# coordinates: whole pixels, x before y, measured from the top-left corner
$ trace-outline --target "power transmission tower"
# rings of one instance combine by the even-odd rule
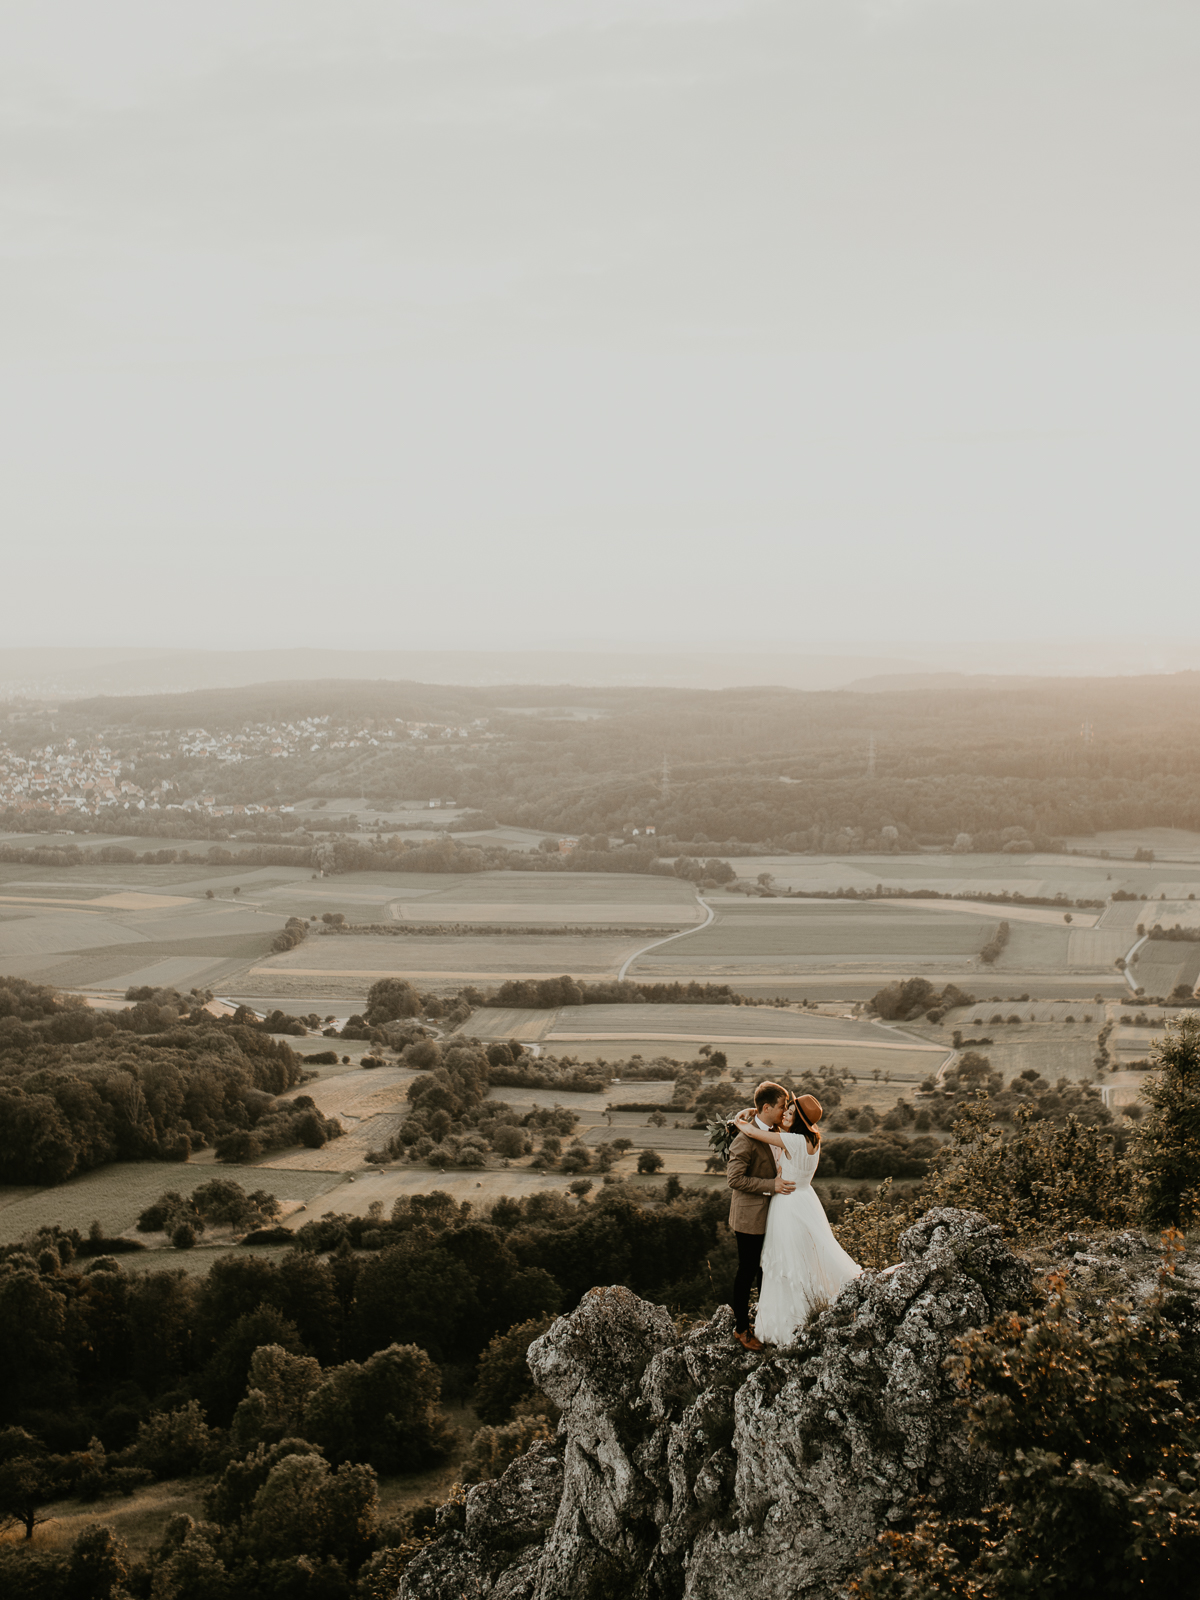
[[[867,764],[867,774],[868,779],[873,779],[876,774],[876,740],[874,734],[869,737]]]

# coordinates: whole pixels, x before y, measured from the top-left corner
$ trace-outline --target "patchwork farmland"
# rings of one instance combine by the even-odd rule
[[[578,1115],[577,1135],[588,1147],[628,1138],[613,1172],[636,1183],[639,1152],[655,1148],[669,1171],[705,1183],[706,1136],[670,1107],[674,1081],[642,1077],[658,1062],[689,1062],[705,1049],[724,1055],[742,1093],[759,1074],[839,1075],[880,1117],[950,1061],[952,1031],[991,1041],[983,1047],[1005,1080],[1033,1069],[1050,1079],[1092,1080],[1098,1031],[1112,1020],[1113,1104],[1137,1096],[1137,1070],[1169,1015],[1148,1007],[1144,1026],[1124,1026],[1130,985],[1115,962],[1132,958],[1131,976],[1153,995],[1200,977],[1200,943],[1141,937],[1152,928],[1200,928],[1200,865],[1113,864],[1072,858],[988,858],[918,857],[767,857],[739,859],[737,886],[702,890],[674,876],[531,872],[349,873],[321,878],[299,868],[88,863],[71,871],[0,867],[0,970],[84,993],[96,1004],[119,1004],[128,986],[210,988],[230,1002],[347,1018],[379,976],[407,977],[424,993],[493,988],[508,977],[558,977],[728,984],[742,994],[781,1005],[596,1005],[539,1009],[479,1007],[457,1028],[460,1038],[518,1041],[548,1057],[590,1064],[633,1062],[640,1076],[593,1094],[537,1089],[494,1089],[492,1097],[521,1113],[557,1103]],[[358,1065],[367,1046],[346,1042],[341,1059],[301,1087],[324,1114],[341,1120],[344,1136],[318,1149],[277,1150],[251,1166],[215,1170],[276,1195],[289,1211],[287,1227],[325,1211],[358,1211],[433,1186],[467,1199],[565,1185],[565,1176],[520,1162],[475,1173],[401,1162],[377,1167],[366,1160],[403,1126],[412,1071],[396,1058],[371,1071]],[[6,1190],[0,1198],[0,1237],[19,1238],[52,1207],[67,1225],[129,1232],[139,1211],[164,1187],[191,1188],[213,1174],[211,1151],[184,1167],[147,1164],[106,1169],[48,1191]],[[940,1025],[885,1025],[860,1015],[858,1004],[888,982],[914,974],[976,994],[978,1005],[950,1013]],[[937,897],[1003,893],[1105,900],[1103,909],[1045,907]],[[787,891],[873,890],[878,886],[932,891],[906,899],[787,898]],[[287,952],[270,948],[290,916],[306,920],[309,936]],[[1004,919],[1010,936],[993,966],[979,955]],[[614,1109],[627,1101],[663,1107],[662,1115]],[[1111,900],[1114,890],[1147,898]],[[350,931],[330,931],[326,914]]]

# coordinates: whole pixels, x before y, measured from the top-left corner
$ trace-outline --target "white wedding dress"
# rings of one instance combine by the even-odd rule
[[[754,1329],[755,1336],[765,1344],[782,1345],[789,1344],[815,1304],[834,1301],[844,1286],[863,1271],[836,1241],[821,1203],[811,1184],[819,1163],[820,1149],[810,1155],[805,1136],[779,1130],[784,1141],[781,1175],[797,1184],[790,1194],[775,1193],[769,1205],[761,1262],[762,1280]]]

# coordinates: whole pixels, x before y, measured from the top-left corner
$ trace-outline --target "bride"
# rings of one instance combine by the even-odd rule
[[[812,1182],[819,1162],[821,1137],[816,1125],[823,1113],[819,1102],[809,1094],[789,1101],[778,1130],[759,1127],[751,1111],[740,1113],[734,1124],[739,1132],[778,1148],[782,1157],[781,1175],[797,1185],[791,1192],[775,1194],[769,1206],[761,1261],[762,1281],[754,1329],[755,1337],[765,1344],[787,1345],[817,1304],[833,1301],[844,1286],[863,1271],[837,1243]]]

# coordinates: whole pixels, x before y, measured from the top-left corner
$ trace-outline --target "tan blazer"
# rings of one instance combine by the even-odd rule
[[[727,1168],[727,1182],[732,1192],[729,1223],[732,1230],[739,1233],[762,1234],[766,1231],[767,1214],[771,1196],[775,1191],[777,1172],[772,1146],[739,1133],[730,1146]]]

